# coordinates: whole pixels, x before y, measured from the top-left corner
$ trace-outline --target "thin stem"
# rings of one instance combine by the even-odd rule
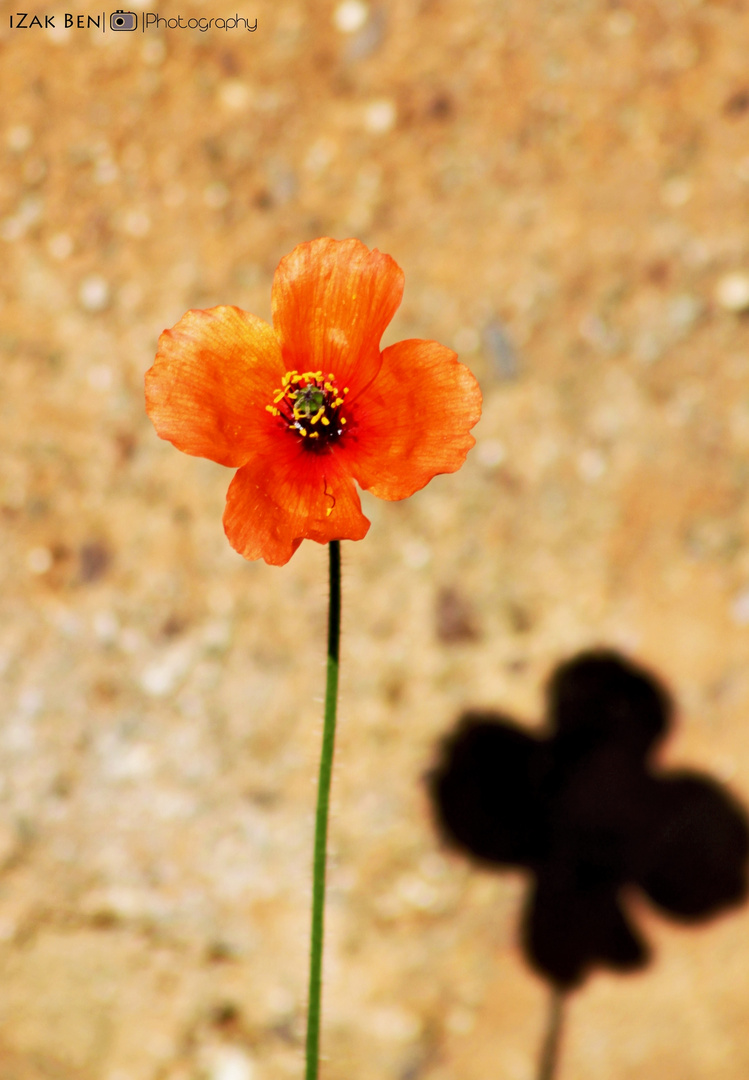
[[[554,1080],[558,1066],[565,997],[564,991],[557,987],[553,987],[551,997],[546,1031],[539,1066],[538,1080]]]
[[[319,774],[315,832],[313,872],[313,893],[308,1015],[306,1049],[306,1080],[317,1080],[319,1060],[322,968],[327,831],[336,719],[339,658],[341,601],[340,542],[336,540],[329,543],[330,590],[329,603],[327,668],[323,738]]]

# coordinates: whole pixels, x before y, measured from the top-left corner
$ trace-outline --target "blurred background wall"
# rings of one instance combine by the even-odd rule
[[[611,645],[658,671],[677,701],[680,721],[663,763],[699,766],[749,799],[749,342],[744,312],[749,310],[749,11],[743,0],[538,0],[246,1],[168,0],[154,12],[164,18],[246,17],[256,30],[141,28],[147,11],[138,0],[136,32],[78,28],[77,15],[110,16],[82,3],[69,30],[56,0],[26,15],[55,15],[55,28],[19,27],[13,4],[0,3],[0,415],[0,667],[0,1076],[5,1080],[280,1080],[301,1075],[313,802],[319,744],[326,606],[326,552],[308,541],[283,570],[244,562],[225,542],[220,519],[231,472],[160,443],[144,413],[142,383],[160,332],[190,308],[230,302],[269,319],[271,278],[280,256],[315,235],[354,236],[391,254],[406,272],[405,300],[384,341],[433,337],[456,349],[481,381],[486,406],[467,465],[402,504],[362,498],[372,532],[344,549],[343,671],[333,807],[323,1073],[327,1080],[534,1080],[549,991],[526,967],[516,943],[525,880],[475,868],[437,840],[423,782],[441,738],[466,706],[505,708],[532,726],[542,720],[544,683],[555,666],[584,646]],[[697,931],[666,922],[635,895],[631,904],[656,949],[655,963],[636,976],[595,975],[569,1006],[559,1078],[738,1080],[749,1075],[749,915],[743,910]]]

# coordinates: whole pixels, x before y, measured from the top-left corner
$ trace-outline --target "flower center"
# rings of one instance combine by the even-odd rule
[[[341,390],[335,385],[335,376],[331,373],[325,378],[322,371],[300,373],[294,370],[286,372],[282,379],[282,386],[275,391],[273,403],[265,406],[266,410],[279,419],[287,429],[306,441],[305,445],[314,450],[319,450],[338,440],[344,433],[347,420],[341,413],[345,396],[350,392],[348,387]]]

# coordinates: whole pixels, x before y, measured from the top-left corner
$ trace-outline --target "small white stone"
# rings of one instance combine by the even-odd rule
[[[699,298],[689,294],[680,294],[669,301],[667,312],[668,321],[675,330],[683,332],[689,331],[702,313],[704,306],[703,301]]]
[[[153,750],[147,744],[137,744],[133,746],[118,746],[117,750],[107,762],[107,771],[110,776],[119,780],[135,780],[150,776],[153,772],[155,767]]]
[[[211,651],[223,651],[227,649],[231,642],[232,636],[230,622],[226,619],[215,619],[204,625],[201,636],[204,649]]]
[[[481,343],[481,338],[479,333],[473,326],[465,326],[458,329],[454,337],[454,347],[457,353],[465,355],[475,353],[478,349]]]
[[[209,1069],[209,1080],[253,1080],[254,1072],[253,1062],[246,1052],[239,1047],[219,1047],[212,1053]]]
[[[165,58],[166,54],[166,48],[165,43],[161,38],[153,37],[144,43],[141,51],[141,55],[144,63],[153,66],[157,66],[161,64]]]
[[[448,1013],[447,1022],[447,1027],[450,1032],[459,1035],[466,1034],[474,1029],[476,1021],[476,1016],[475,1011],[464,1006],[456,1006]]]
[[[427,912],[439,907],[441,899],[440,890],[436,885],[425,880],[421,875],[414,873],[406,873],[398,880],[397,889],[398,897],[408,906],[414,909]]]
[[[9,217],[0,222],[0,235],[2,239],[8,242],[14,242],[20,239],[24,234],[26,230],[22,220],[18,217]]]
[[[663,344],[652,330],[644,329],[638,332],[635,336],[633,344],[633,353],[636,359],[641,363],[647,365],[651,364],[658,360],[662,355],[663,351]]]
[[[350,34],[354,33],[363,27],[369,16],[369,6],[361,0],[344,0],[335,8],[333,19],[336,29],[343,34]]]
[[[140,651],[144,644],[144,639],[141,633],[134,628],[128,627],[123,630],[120,639],[120,645],[124,652],[133,655]]]
[[[90,386],[95,390],[104,391],[112,387],[113,375],[111,368],[107,365],[95,365],[89,368],[87,375],[87,380]]]
[[[685,177],[675,177],[665,182],[661,190],[661,198],[664,204],[671,208],[677,208],[686,204],[692,196],[693,188],[692,181]]]
[[[43,575],[49,571],[53,562],[53,557],[49,548],[42,546],[38,546],[31,549],[28,553],[26,559],[26,563],[30,572],[36,575]]]
[[[13,752],[27,752],[33,748],[35,743],[35,734],[33,725],[27,719],[16,718],[6,722],[2,734],[2,739],[6,748]]]
[[[40,219],[43,209],[43,204],[40,198],[32,195],[23,199],[16,213],[11,217],[5,219],[2,223],[1,231],[3,239],[14,242],[24,236],[28,229]]]
[[[577,462],[579,475],[586,481],[593,482],[601,478],[606,471],[606,459],[600,451],[593,449],[586,449],[580,455]]]
[[[715,291],[715,298],[720,307],[726,310],[739,313],[749,310],[749,274],[739,271],[728,273],[721,277],[717,284]]]
[[[284,100],[281,94],[275,90],[265,89],[257,94],[255,106],[259,112],[270,113],[276,112],[281,106]]]
[[[229,111],[237,112],[246,109],[251,101],[251,91],[249,86],[240,80],[234,79],[224,81],[219,87],[218,94],[219,101],[222,106]]]
[[[110,611],[101,611],[94,616],[93,623],[94,634],[99,641],[104,644],[110,644],[116,641],[120,628],[118,620],[115,614]]]
[[[49,238],[47,249],[51,257],[58,261],[64,261],[72,254],[73,248],[73,242],[71,237],[66,233],[58,233]]]
[[[492,469],[500,465],[506,458],[507,454],[504,446],[498,439],[483,439],[478,444],[476,450],[476,455],[479,462],[484,468]]]
[[[150,695],[157,697],[166,695],[173,687],[175,680],[175,674],[168,665],[158,665],[154,664],[149,666],[143,673],[140,680],[142,688]]]
[[[397,114],[394,102],[388,99],[382,99],[371,102],[366,108],[364,115],[364,125],[367,131],[377,134],[383,134],[391,131],[395,124]]]
[[[404,563],[411,569],[421,569],[427,566],[431,560],[431,551],[427,544],[419,540],[411,540],[404,543],[402,551]]]
[[[9,942],[17,934],[18,924],[14,919],[7,917],[2,917],[0,920],[0,940],[4,942]]]
[[[612,13],[607,20],[607,27],[612,36],[619,37],[627,36],[632,33],[635,25],[635,21],[634,16],[629,12],[624,10],[620,10]]]
[[[374,1035],[386,1040],[398,1043],[405,1043],[410,1042],[417,1038],[421,1029],[421,1024],[418,1017],[404,1009],[394,1006],[383,1006],[372,1011],[368,1026]]]
[[[207,186],[203,193],[203,200],[206,206],[212,209],[220,209],[226,206],[229,200],[229,191],[226,185],[221,182],[216,182]]]
[[[686,240],[682,248],[682,255],[685,265],[693,269],[701,269],[705,267],[710,263],[713,253],[710,246],[703,238],[693,237],[690,240]]]
[[[33,687],[27,687],[21,691],[18,701],[18,707],[20,715],[26,718],[32,718],[38,714],[41,709],[43,702],[43,695],[40,689]]]
[[[735,758],[722,755],[714,757],[711,770],[722,782],[727,783],[731,782],[736,776],[739,770],[737,762]]]
[[[141,674],[140,684],[145,692],[154,697],[161,697],[171,692],[184,677],[189,669],[192,658],[192,646],[186,642],[176,645],[167,651],[157,660],[148,665]]]
[[[324,172],[331,163],[335,156],[337,151],[337,146],[331,139],[323,137],[319,139],[311,146],[304,159],[303,167],[308,172],[314,175],[318,175]]]
[[[602,318],[598,315],[589,311],[581,319],[578,326],[579,332],[582,338],[588,343],[598,348],[608,350],[611,345],[611,332]]]
[[[122,223],[123,230],[129,235],[138,238],[144,237],[149,233],[151,226],[151,221],[149,215],[144,211],[140,209],[135,209],[127,212],[124,216]]]
[[[10,126],[6,133],[6,144],[10,150],[17,153],[21,153],[28,149],[32,144],[33,140],[33,134],[31,129],[28,125],[22,124]]]
[[[745,589],[736,596],[732,602],[730,611],[734,622],[740,626],[745,626],[749,625],[749,589]]]
[[[145,889],[123,885],[112,885],[90,892],[84,901],[84,909],[91,914],[108,914],[124,920],[154,920],[163,919],[168,910],[164,900]]]
[[[68,638],[75,638],[79,636],[82,626],[80,617],[73,611],[67,608],[60,606],[50,610],[49,614],[50,620],[55,627],[59,630],[61,634]]]
[[[104,158],[97,163],[94,170],[94,178],[95,182],[101,185],[106,185],[115,181],[119,176],[119,170],[115,162],[108,158]]]
[[[56,25],[47,27],[46,32],[50,40],[57,45],[63,45],[68,44],[71,38],[71,29],[59,23]]]
[[[108,305],[110,294],[109,286],[105,279],[99,275],[93,274],[85,278],[81,283],[78,294],[79,302],[85,310],[93,313],[104,310]]]

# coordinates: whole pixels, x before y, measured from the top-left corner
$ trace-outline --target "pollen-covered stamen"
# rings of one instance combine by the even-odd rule
[[[266,405],[266,409],[282,423],[286,428],[305,440],[310,449],[320,450],[338,440],[344,433],[347,420],[340,412],[349,391],[348,387],[340,389],[336,386],[334,373],[324,376],[322,371],[300,373],[294,370],[286,373],[282,379],[282,385],[274,394],[273,404]]]

